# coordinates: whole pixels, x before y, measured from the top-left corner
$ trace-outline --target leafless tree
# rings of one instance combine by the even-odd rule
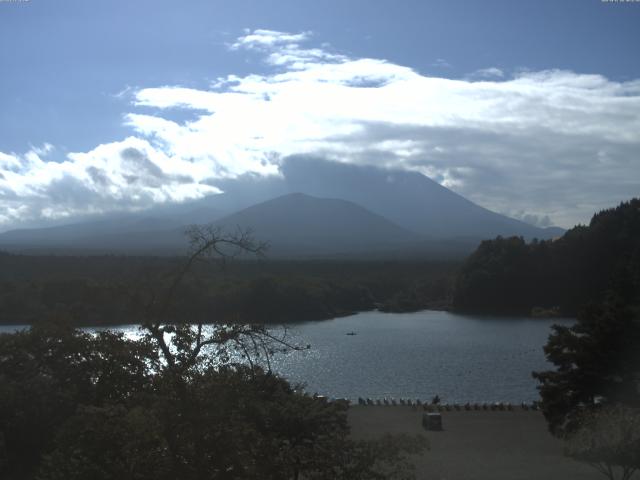
[[[254,240],[251,230],[238,228],[233,233],[212,225],[194,225],[185,230],[189,243],[189,251],[184,262],[172,275],[169,285],[161,293],[152,295],[141,326],[148,339],[156,344],[164,360],[164,366],[180,376],[185,375],[198,366],[211,366],[199,360],[204,350],[211,354],[208,360],[226,364],[234,354],[238,354],[253,367],[257,359],[264,359],[267,369],[271,369],[270,359],[275,352],[289,349],[298,350],[303,348],[287,341],[287,332],[284,328],[281,334],[276,335],[262,324],[245,324],[241,323],[223,324],[204,324],[201,320],[194,324],[187,319],[178,322],[168,314],[175,300],[180,286],[197,262],[212,260],[223,266],[230,260],[241,255],[264,256],[268,244]]]

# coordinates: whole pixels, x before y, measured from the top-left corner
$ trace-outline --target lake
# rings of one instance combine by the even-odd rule
[[[436,394],[445,402],[451,403],[508,401],[514,403],[537,400],[538,395],[531,371],[549,369],[542,348],[546,342],[552,323],[570,325],[574,320],[460,315],[441,311],[424,311],[413,313],[385,313],[374,311],[329,320],[296,324],[289,326],[289,339],[301,345],[311,344],[311,349],[277,356],[273,362],[273,368],[291,381],[306,384],[306,390],[331,397],[356,400],[359,396],[377,399],[387,397],[429,400]],[[137,333],[137,325],[116,327],[133,335]],[[17,327],[5,326],[0,331],[11,331]]]

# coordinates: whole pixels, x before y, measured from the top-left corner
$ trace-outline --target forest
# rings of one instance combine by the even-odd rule
[[[615,291],[626,304],[640,304],[640,199],[634,199],[594,215],[588,226],[578,225],[558,239],[526,242],[522,237],[498,238],[483,241],[462,265],[456,261],[396,260],[272,260],[267,256],[259,259],[238,259],[228,265],[207,258],[195,265],[181,283],[170,312],[172,322],[188,318],[193,322],[283,323],[326,319],[377,308],[383,311],[402,312],[424,309],[452,309],[457,312],[529,315],[575,316],[586,303],[604,301],[606,292]],[[69,318],[76,326],[138,323],[150,303],[165,290],[184,261],[182,257],[23,255],[0,252],[0,324],[31,324],[53,316]]]
[[[615,292],[625,304],[636,305],[640,304],[640,199],[635,198],[616,207],[596,213],[587,226],[579,225],[568,231],[561,237],[554,240],[525,242],[521,237],[501,238],[483,241],[476,251],[467,259],[456,278],[453,299],[453,309],[462,312],[514,314],[545,314],[575,316],[583,306],[591,302],[603,302],[608,292]]]
[[[227,264],[205,258],[195,265],[181,283],[170,312],[171,320],[181,322],[187,317],[192,322],[284,323],[326,319],[376,308],[386,311],[414,311],[426,308],[449,308],[458,263],[445,261],[299,261],[269,260],[267,251],[265,259],[239,259]],[[32,324],[53,316],[68,318],[75,326],[108,325],[138,323],[155,297],[161,296],[185,260],[177,257],[86,256],[31,256],[0,253],[0,324]]]

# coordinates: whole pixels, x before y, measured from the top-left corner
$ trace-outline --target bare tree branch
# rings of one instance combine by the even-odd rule
[[[172,274],[172,278],[160,301],[156,302],[156,295],[151,295],[152,302],[147,309],[142,327],[158,345],[168,367],[179,375],[183,375],[197,365],[201,354],[209,347],[217,346],[219,351],[227,345],[235,345],[236,349],[242,352],[252,369],[256,366],[256,359],[264,357],[269,371],[271,370],[271,357],[274,353],[289,350],[302,350],[310,346],[302,347],[287,340],[287,330],[280,336],[274,334],[262,325],[218,325],[214,324],[205,329],[201,321],[191,325],[186,318],[184,323],[176,324],[169,312],[178,294],[179,288],[198,260],[212,259],[222,264],[241,255],[263,256],[268,246],[266,242],[259,242],[254,239],[251,230],[238,227],[230,233],[217,226],[211,225],[192,225],[185,230],[189,243],[189,252],[183,264]]]

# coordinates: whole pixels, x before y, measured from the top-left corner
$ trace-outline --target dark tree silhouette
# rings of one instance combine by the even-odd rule
[[[555,370],[532,373],[540,383],[539,389],[542,400],[542,409],[552,433],[559,436],[566,436],[580,427],[581,419],[586,412],[609,405],[623,405],[640,408],[640,323],[629,308],[624,307],[619,300],[610,299],[603,306],[593,305],[585,309],[578,318],[577,323],[571,327],[555,326],[544,349],[548,360],[556,366]]]
[[[278,348],[299,348],[261,326],[240,324],[224,325],[188,324],[189,318],[172,324],[171,303],[181,294],[180,286],[196,263],[209,255],[226,260],[241,252],[260,253],[264,247],[255,243],[246,231],[231,235],[214,229],[191,229],[192,250],[161,295],[151,295],[141,328],[143,335],[135,341],[106,331],[92,336],[55,321],[43,322],[26,331],[0,335],[0,432],[7,450],[0,453],[0,475],[11,480],[34,479],[48,480],[113,479],[133,480],[266,479],[407,479],[413,476],[406,456],[425,449],[424,437],[388,437],[375,441],[355,441],[348,436],[347,404],[309,396],[270,371],[268,359]],[[242,362],[237,354],[246,356]]]
[[[589,226],[578,226],[568,231],[560,239],[527,243],[521,238],[499,238],[482,242],[461,268],[456,283],[453,300],[453,307],[458,311],[530,314],[533,309],[575,316],[588,302],[603,302],[607,291],[614,291],[628,304],[640,304],[640,199],[636,198],[594,215]]]

